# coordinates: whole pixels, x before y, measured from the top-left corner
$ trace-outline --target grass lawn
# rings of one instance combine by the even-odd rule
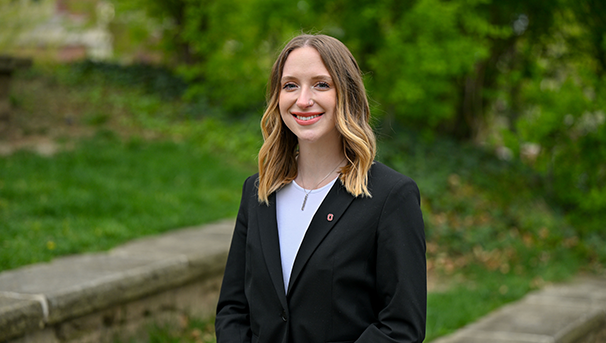
[[[101,135],[80,142],[74,150],[61,152],[52,157],[43,157],[31,152],[22,151],[9,157],[0,157],[0,271],[40,261],[47,261],[56,256],[93,251],[105,250],[133,238],[191,225],[196,225],[236,215],[243,179],[254,171],[204,150],[191,143],[121,141],[114,137]]]

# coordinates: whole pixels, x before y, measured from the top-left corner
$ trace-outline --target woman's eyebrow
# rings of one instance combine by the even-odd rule
[[[281,78],[281,80],[282,82],[295,80],[297,79],[293,76],[290,76],[286,75]]]
[[[332,81],[332,77],[329,75],[319,75],[312,77],[312,80],[317,80],[328,81]]]
[[[319,75],[313,76],[311,79],[315,81],[317,80],[328,81],[332,81],[332,77],[329,75],[321,74]],[[298,78],[294,76],[286,75],[284,75],[281,79],[282,82],[297,80],[298,80]]]

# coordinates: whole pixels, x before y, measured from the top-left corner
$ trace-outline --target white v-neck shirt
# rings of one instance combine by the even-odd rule
[[[323,187],[310,191],[304,189],[294,181],[280,189],[276,195],[276,211],[278,228],[282,270],[285,290],[288,290],[289,281],[293,265],[299,248],[314,215],[338,177]],[[301,210],[305,196],[309,191],[309,194],[303,211]]]

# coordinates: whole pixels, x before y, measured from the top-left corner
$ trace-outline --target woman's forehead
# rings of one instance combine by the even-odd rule
[[[323,61],[319,52],[315,48],[309,47],[302,47],[294,50],[290,53],[285,62],[282,71],[282,78],[302,77],[303,76],[310,78],[331,78],[331,76]]]

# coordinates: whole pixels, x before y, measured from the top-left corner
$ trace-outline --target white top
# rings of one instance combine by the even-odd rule
[[[309,194],[303,212],[301,209],[306,193],[310,190],[305,190],[294,181],[280,189],[276,195],[276,209],[280,248],[282,269],[285,289],[287,292],[291,272],[298,250],[301,244],[307,229],[315,213],[337,178],[335,178],[325,186],[318,189],[312,190]]]

